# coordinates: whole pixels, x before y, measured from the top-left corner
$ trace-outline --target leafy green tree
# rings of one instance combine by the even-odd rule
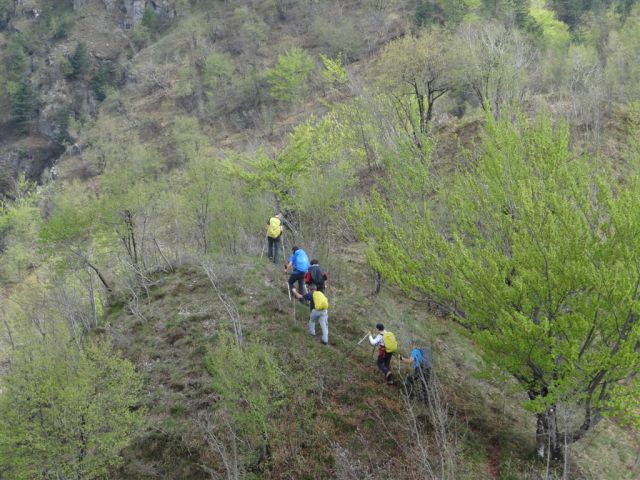
[[[15,93],[12,98],[12,117],[18,129],[21,133],[28,133],[31,128],[32,122],[38,107],[38,97],[28,78],[23,78],[20,82]]]
[[[589,159],[572,153],[566,124],[553,124],[543,115],[533,122],[504,116],[497,124],[490,116],[480,158],[467,171],[460,171],[449,185],[432,181],[427,169],[414,162],[396,167],[383,193],[374,194],[370,203],[357,211],[359,233],[369,243],[368,259],[377,270],[411,294],[424,295],[443,306],[470,329],[488,360],[513,376],[529,399],[525,406],[536,415],[538,454],[562,457],[565,445],[579,440],[606,415],[638,424],[640,392],[638,342],[640,338],[640,216],[640,165],[637,158],[622,184],[605,167],[597,168]],[[565,421],[557,412],[560,405],[575,407],[576,415]]]
[[[40,230],[40,243],[44,252],[49,255],[53,263],[61,270],[77,268],[89,268],[97,275],[100,281],[107,291],[111,292],[112,288],[101,269],[94,260],[95,250],[100,249],[99,238],[95,233],[102,227],[99,222],[95,222],[96,208],[95,202],[90,201],[86,189],[78,183],[70,184],[61,194],[56,196],[54,211]]]
[[[218,430],[214,432],[219,445],[224,447],[218,449],[227,470],[227,474],[235,473],[227,478],[245,478],[240,473],[257,464],[267,456],[271,435],[270,417],[276,413],[284,401],[285,380],[272,349],[255,341],[245,344],[244,348],[238,347],[230,333],[221,331],[214,351],[209,352],[206,361],[207,369],[212,377],[213,390],[220,396],[220,405],[223,409],[221,421],[217,422]]]
[[[348,75],[344,65],[344,61],[342,53],[339,53],[334,60],[324,55],[320,55],[324,68],[322,74],[325,80],[332,86],[338,86],[346,84],[348,81]]]
[[[4,254],[0,264],[0,274],[5,281],[21,281],[36,263],[37,256],[34,247],[37,243],[38,231],[41,222],[37,195],[35,191],[35,184],[25,179],[23,174],[16,180],[13,194],[14,198],[0,203],[0,253]]]
[[[213,52],[207,57],[204,72],[204,84],[210,88],[215,89],[230,81],[234,72],[234,65],[232,60],[227,53]]]
[[[307,80],[315,65],[312,58],[301,48],[295,47],[290,50],[278,56],[278,61],[275,67],[269,70],[265,73],[265,77],[269,83],[270,93],[275,99],[289,102],[293,102],[299,99],[303,94],[307,86]]]
[[[69,77],[72,79],[83,79],[90,67],[90,60],[88,50],[84,42],[79,42],[69,60],[71,68]]]
[[[285,147],[277,154],[271,155],[263,150],[259,150],[251,157],[241,157],[240,155],[231,153],[228,161],[224,165],[229,174],[246,182],[256,190],[262,192],[268,192],[274,195],[276,208],[286,210],[295,206],[294,193],[297,179],[312,167],[312,153],[314,145],[313,125],[309,122],[297,126],[291,134]]]
[[[90,343],[80,349],[74,343],[67,345],[48,342],[36,345],[18,353],[13,360],[10,371],[3,376],[0,398],[0,462],[4,477],[19,480],[42,478],[77,478],[88,479],[107,478],[108,474],[123,461],[119,453],[142,428],[144,411],[137,408],[142,395],[142,381],[131,363],[114,354],[109,344]]]
[[[532,8],[530,14],[539,26],[542,34],[542,37],[547,47],[557,52],[562,51],[568,47],[571,37],[569,32],[568,25],[557,19],[552,11],[542,8]]]

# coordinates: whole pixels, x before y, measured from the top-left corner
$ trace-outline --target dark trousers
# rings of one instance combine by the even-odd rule
[[[289,278],[288,282],[290,291],[293,286],[293,285],[297,280],[298,284],[298,291],[301,295],[305,293],[304,282],[305,273],[292,273]]]
[[[426,401],[428,397],[428,393],[427,389],[429,384],[430,374],[430,368],[415,368],[413,374],[408,377],[405,382],[405,387],[410,398],[419,398]]]
[[[277,264],[279,251],[280,241],[280,237],[275,238],[267,237],[268,243],[268,258],[272,260],[273,262]]]
[[[393,353],[386,352],[379,354],[376,363],[377,366],[384,375],[386,376],[389,371],[390,373],[390,364]]]

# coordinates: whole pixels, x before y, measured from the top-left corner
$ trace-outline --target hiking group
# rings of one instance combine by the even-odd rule
[[[329,303],[325,293],[328,277],[327,273],[319,264],[317,259],[309,260],[307,253],[300,246],[292,246],[292,251],[284,268],[285,273],[289,273],[287,284],[289,295],[294,297],[302,303],[309,305],[310,313],[308,324],[308,331],[312,336],[316,337],[316,323],[320,323],[321,333],[321,343],[329,346],[329,322],[328,315]],[[428,348],[422,349],[417,346],[417,342],[412,341],[409,357],[398,356],[398,361],[413,364],[413,373],[407,377],[404,384],[407,392],[411,397],[420,396],[425,399],[430,378],[431,362],[431,354]],[[375,332],[368,332],[368,338],[371,345],[378,348],[378,354],[376,362],[377,367],[384,376],[386,383],[390,385],[394,383],[393,374],[391,370],[391,359],[398,350],[398,343],[393,332],[386,330],[382,323],[377,323]],[[277,265],[279,248],[281,244],[284,254],[282,214],[278,213],[268,220],[267,234],[268,258]],[[293,287],[297,283],[298,288]],[[304,288],[308,285],[309,289]]]

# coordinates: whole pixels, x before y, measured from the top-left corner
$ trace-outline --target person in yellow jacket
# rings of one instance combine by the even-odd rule
[[[269,259],[273,261],[273,263],[277,264],[281,238],[283,232],[282,221],[282,214],[278,213],[269,219],[267,223],[267,227],[268,255]]]

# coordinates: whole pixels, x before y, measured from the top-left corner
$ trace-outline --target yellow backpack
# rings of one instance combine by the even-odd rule
[[[279,237],[282,232],[281,221],[276,217],[271,217],[269,221],[269,225],[267,231],[267,236],[271,238],[275,238]]]
[[[313,293],[313,299],[315,310],[327,310],[329,307],[328,301],[326,297],[322,292],[316,291],[314,292]]]
[[[388,353],[393,353],[397,351],[398,346],[397,341],[394,334],[391,332],[385,332],[383,335],[383,342],[385,347],[385,351]]]

